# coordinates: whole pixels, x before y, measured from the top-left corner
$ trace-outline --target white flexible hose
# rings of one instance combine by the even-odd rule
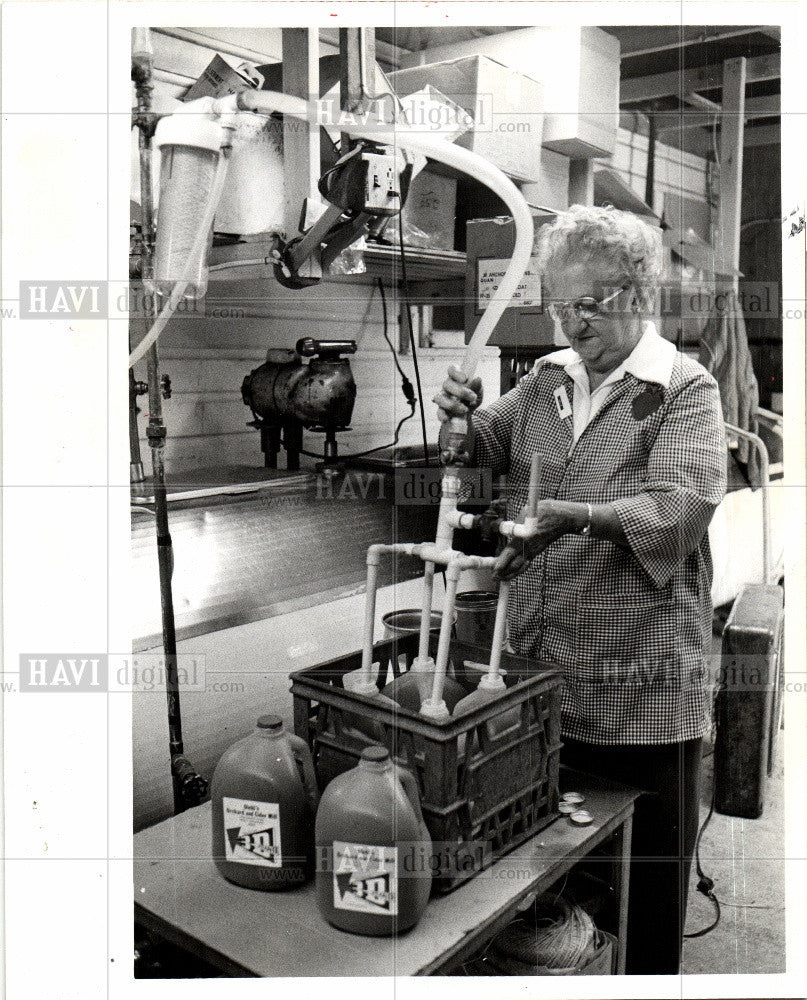
[[[209,195],[197,232],[186,263],[186,267],[182,277],[175,283],[167,301],[149,331],[131,353],[129,359],[129,368],[137,364],[159,337],[179,305],[192,278],[198,259],[204,248],[216,212],[223,188],[229,161],[227,157],[220,153]]]
[[[468,379],[473,376],[482,350],[522,279],[529,263],[534,237],[533,219],[529,207],[518,189],[500,170],[478,155],[444,140],[416,131],[406,124],[384,124],[368,115],[363,123],[358,121],[358,116],[348,116],[338,127],[356,138],[367,139],[388,145],[395,145],[425,155],[472,176],[484,184],[504,201],[512,214],[516,229],[515,246],[512,257],[496,294],[481,317],[467,346],[461,368]],[[279,113],[308,121],[310,108],[303,99],[275,92],[250,90],[215,103],[217,110],[230,113],[235,102],[239,108],[264,114]]]
[[[340,124],[340,130],[353,136],[388,145],[393,144],[430,157],[477,179],[501,198],[511,211],[515,226],[515,248],[496,296],[488,305],[475,329],[464,355],[461,367],[467,379],[473,377],[482,350],[522,279],[530,260],[534,237],[532,214],[519,190],[500,170],[476,154],[448,142],[415,132],[408,126],[395,123],[394,129],[375,120],[375,128],[367,119],[359,125],[352,116]],[[303,99],[275,92],[247,91],[217,101],[215,107],[220,113],[231,114],[236,108],[263,114],[279,113],[307,121],[310,108]],[[421,712],[437,719],[444,719],[449,714],[442,699],[448,647],[447,623],[452,616],[456,580],[447,593],[431,698],[421,705]],[[362,665],[356,681],[369,691],[372,678],[372,625],[374,621],[375,593],[369,593],[377,581],[368,579],[366,612],[369,623],[363,647]],[[431,610],[424,603],[423,616]],[[449,528],[448,542],[450,547],[451,533]]]
[[[463,357],[462,370],[469,379],[473,376],[482,350],[515,291],[529,264],[534,235],[532,215],[521,193],[501,171],[476,154],[448,142],[415,131],[408,125],[396,123],[391,135],[389,126],[367,117],[367,124],[360,124],[351,119],[343,124],[344,130],[355,137],[390,144],[391,137],[395,144],[430,157],[474,177],[500,197],[511,211],[516,229],[514,252],[495,298],[488,306],[477,325]],[[221,155],[208,202],[188,261],[187,278],[176,283],[166,304],[149,332],[130,355],[129,366],[136,364],[159,337],[179,304],[190,280],[195,259],[201,251],[217,207],[226,174],[227,160]],[[303,99],[271,91],[249,91],[216,102],[215,110],[230,116],[237,107],[263,114],[280,113],[308,122],[310,109]]]

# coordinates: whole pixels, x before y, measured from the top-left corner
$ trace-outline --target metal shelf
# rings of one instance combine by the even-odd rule
[[[211,249],[210,262],[213,268],[209,279],[231,281],[272,278],[271,266],[258,263],[238,267],[217,269],[222,265],[243,261],[257,261],[268,257],[276,244],[271,234],[264,234],[237,243],[215,246]],[[430,250],[412,247],[405,250],[408,282],[448,282],[465,280],[466,256],[462,251]],[[396,246],[370,242],[364,253],[366,272],[358,275],[326,275],[324,279],[330,281],[367,283],[380,276],[396,283],[401,280],[400,252]]]

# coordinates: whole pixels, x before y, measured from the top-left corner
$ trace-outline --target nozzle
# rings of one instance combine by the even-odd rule
[[[428,698],[421,703],[420,714],[434,721],[440,722],[447,721],[451,716],[444,700],[435,701],[434,699]]]

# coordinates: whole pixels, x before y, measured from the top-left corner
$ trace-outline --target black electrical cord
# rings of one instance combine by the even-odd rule
[[[322,174],[317,183],[318,189],[323,198],[330,201],[328,186],[331,176],[342,169],[347,162],[360,155],[364,150],[364,145],[360,143],[339,158],[335,164],[334,164]]]
[[[410,419],[414,416],[415,406],[412,405],[410,412],[399,421],[394,434],[394,438],[392,442],[356,453],[345,455],[337,455],[338,461],[360,458],[365,456],[397,445],[399,439],[400,429],[404,422]],[[302,449],[296,449],[299,454],[314,458],[322,459],[323,455]],[[285,440],[283,442],[285,448]]]
[[[715,918],[711,924],[696,932],[683,934],[684,938],[696,938],[704,936],[716,928],[721,918],[721,909],[719,901],[714,892],[714,880],[705,874],[701,865],[700,856],[700,845],[702,836],[708,825],[714,812],[715,796],[715,787],[713,783],[713,786],[709,811],[700,828],[696,839],[695,850],[696,869],[698,876],[697,890],[711,901],[715,908]]]
[[[401,388],[408,402],[413,408],[417,402],[413,386],[411,382],[401,367],[396,351],[388,333],[388,318],[386,298],[382,279],[379,275],[377,279],[377,284],[380,294],[382,306],[383,322],[383,335],[390,349],[395,364],[402,381]]]
[[[411,313],[411,309],[406,268],[406,256],[403,237],[403,226],[399,215],[398,233],[401,262],[401,273],[404,304],[404,310],[408,324],[410,344],[412,349],[413,363],[419,401],[424,452],[424,463],[427,468],[430,464],[428,450],[428,441],[422,389],[417,356],[417,349],[415,341]]]

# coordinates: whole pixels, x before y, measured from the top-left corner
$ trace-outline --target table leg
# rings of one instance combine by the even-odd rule
[[[625,975],[626,954],[628,923],[628,910],[632,829],[632,816],[628,816],[615,832],[613,875],[613,883],[615,890],[618,913],[618,938],[616,975]]]

